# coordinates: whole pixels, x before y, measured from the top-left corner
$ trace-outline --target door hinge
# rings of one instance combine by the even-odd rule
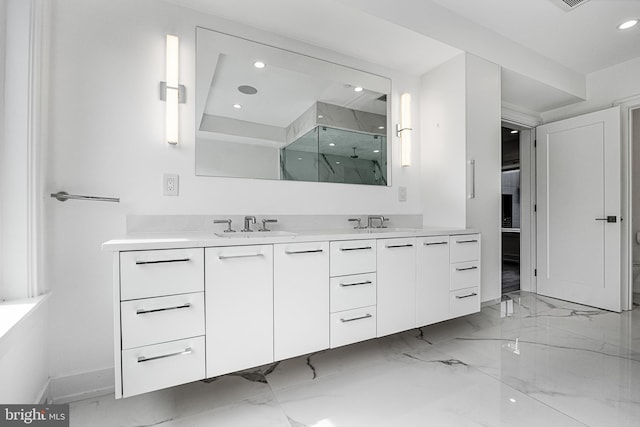
[[[534,212],[537,212],[537,204],[534,204]]]
[[[534,140],[534,148],[537,148],[537,140]]]
[[[534,277],[537,277],[537,269],[534,269]]]

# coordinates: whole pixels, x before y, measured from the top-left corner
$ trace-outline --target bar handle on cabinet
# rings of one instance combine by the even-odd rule
[[[476,293],[471,293],[471,294],[460,296],[456,296],[456,299],[463,299],[479,295]]]
[[[177,356],[190,354],[192,353],[192,349],[188,346],[185,350],[173,353],[158,356],[150,357],[139,356],[137,362],[140,363],[157,360],[165,358],[173,357]]]
[[[350,318],[340,318],[340,321],[344,323],[360,320],[373,317],[371,314],[364,314],[366,315]]]
[[[442,242],[426,242],[425,241],[424,246],[441,245],[445,245],[449,243],[445,241],[440,241]]]
[[[364,250],[368,250],[372,249],[372,246],[367,246],[365,247],[344,248],[340,248],[341,251],[349,251]]]
[[[471,243],[476,243],[479,241],[476,239],[473,239],[469,240],[456,240],[456,243],[462,244]]]
[[[238,258],[243,258],[258,257],[262,257],[265,255],[262,253],[255,253],[257,254],[252,254],[232,255],[220,255],[217,257],[221,260],[233,259]]]
[[[188,303],[178,306],[154,309],[147,310],[143,309],[138,309],[135,314],[145,314],[158,312],[174,310],[182,309],[191,307],[191,303]]]
[[[314,249],[316,250],[311,250],[293,251],[285,250],[285,254],[291,255],[298,254],[318,253],[321,253],[325,251],[322,249]]]
[[[465,271],[478,269],[478,267],[476,266],[472,266],[470,267],[460,268],[456,268],[456,271]]]
[[[385,247],[390,249],[395,248],[399,248],[412,247],[415,245],[411,244],[403,244],[401,245],[386,245]]]
[[[367,281],[351,283],[340,283],[341,288],[342,287],[346,287],[362,285],[372,284],[372,281],[368,280]]]
[[[176,259],[160,260],[140,261],[136,261],[135,264],[138,265],[159,264],[166,263],[187,262],[191,261],[191,259],[189,258],[183,258],[181,259]]]

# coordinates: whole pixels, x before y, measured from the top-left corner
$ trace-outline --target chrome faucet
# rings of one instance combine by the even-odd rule
[[[257,230],[260,232],[266,232],[271,231],[271,230],[267,228],[266,224],[269,223],[276,223],[279,221],[276,219],[262,219],[262,227]]]
[[[353,228],[356,229],[363,229],[368,228],[361,224],[362,219],[360,218],[349,218],[348,221],[351,222],[357,222],[357,225]]]
[[[386,227],[383,222],[389,221],[389,218],[387,218],[383,216],[368,216],[368,220],[367,224],[368,228],[386,228]],[[373,226],[373,221],[375,220],[379,221],[379,225],[376,227]]]
[[[214,219],[213,223],[216,224],[227,224],[227,229],[224,230],[224,232],[234,232],[237,230],[233,230],[231,227],[232,221],[231,219]]]
[[[240,230],[243,232],[253,232],[252,227],[251,229],[251,224],[256,224],[256,220],[255,216],[245,216],[244,219],[244,229]]]

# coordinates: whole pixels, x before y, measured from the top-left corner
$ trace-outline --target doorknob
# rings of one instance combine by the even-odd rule
[[[601,221],[605,221],[608,223],[616,223],[617,221],[617,216],[608,216],[605,218],[597,218],[594,220]]]

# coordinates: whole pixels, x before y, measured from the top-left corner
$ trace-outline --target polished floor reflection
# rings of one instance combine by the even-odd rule
[[[514,426],[636,426],[640,419],[640,307],[621,314],[613,313],[522,292],[514,292],[498,304],[484,308],[481,313],[379,339],[288,360],[253,370],[117,401],[108,395],[71,404],[71,426],[168,426],[265,427]]]

